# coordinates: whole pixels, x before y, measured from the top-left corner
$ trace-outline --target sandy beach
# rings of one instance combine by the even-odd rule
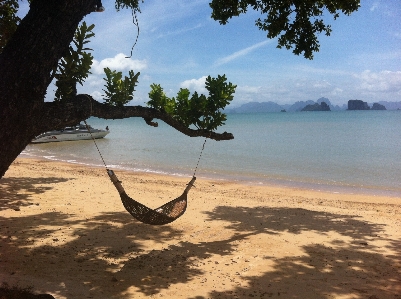
[[[107,298],[185,298],[191,299],[216,298],[367,298],[372,299],[401,298],[401,198],[317,192],[299,189],[246,185],[225,181],[198,179],[189,194],[187,213],[173,223],[162,226],[151,226],[140,223],[124,210],[119,195],[103,169],[50,161],[18,158],[0,181],[0,282],[23,287],[32,286],[34,292],[52,294],[56,299]],[[153,208],[157,207],[181,194],[190,178],[116,171],[128,195]]]

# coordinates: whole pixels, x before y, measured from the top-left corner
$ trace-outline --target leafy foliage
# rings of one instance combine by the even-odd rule
[[[16,14],[18,10],[19,5],[17,0],[2,0],[0,4],[0,54],[8,41],[14,33],[20,21],[20,19]]]
[[[237,86],[227,81],[226,77],[218,75],[217,79],[210,76],[206,77],[205,87],[209,92],[209,96],[200,95],[195,91],[191,97],[189,89],[180,89],[176,97],[171,98],[167,97],[160,85],[156,84],[152,84],[149,94],[150,101],[147,102],[147,105],[158,110],[163,111],[169,114],[178,121],[188,127],[192,125],[199,129],[203,129],[211,131],[224,124],[226,120],[226,115],[221,112],[233,99],[233,95]]]
[[[105,68],[104,71],[106,75],[105,81],[106,81],[104,92],[105,92],[104,99],[109,105],[121,107],[126,104],[133,99],[133,95],[140,72],[135,74],[131,69],[129,72],[129,77],[125,76],[123,80],[122,76],[122,72],[113,71],[108,68]]]
[[[135,11],[140,11],[139,8],[139,1],[137,0],[116,0],[115,5],[116,10],[119,11],[120,9],[129,8],[134,10]]]
[[[264,19],[258,18],[256,21],[256,25],[259,29],[267,32],[267,38],[274,38],[278,37],[278,48],[293,49],[293,53],[297,55],[303,54],[305,58],[313,59],[313,53],[319,51],[320,45],[316,36],[322,32],[329,37],[332,30],[330,25],[326,25],[323,20],[324,12],[328,12],[333,15],[334,19],[339,18],[340,12],[349,15],[360,7],[360,0],[290,0],[286,1],[270,0],[212,0],[210,5],[213,10],[212,14],[212,18],[220,21],[220,24],[226,24],[231,17],[238,16],[242,13],[246,13],[249,7],[265,15]]]
[[[95,35],[93,32],[94,24],[87,26],[85,21],[81,26],[77,29],[72,43],[75,47],[70,45],[68,53],[61,59],[58,65],[56,74],[53,76],[57,79],[56,83],[57,89],[55,95],[56,96],[55,101],[64,101],[76,96],[76,84],[78,83],[82,85],[90,73],[90,69],[92,64],[93,56],[88,51],[93,50],[84,46],[89,43],[89,39]]]

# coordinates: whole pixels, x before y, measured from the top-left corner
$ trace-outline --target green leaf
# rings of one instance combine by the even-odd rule
[[[136,11],[140,12],[139,5],[139,1],[137,0],[116,0],[115,5],[116,10],[118,11],[121,9],[125,8],[130,9],[134,9],[132,10]],[[143,2],[142,0],[141,2]]]
[[[303,54],[304,58],[313,59],[313,53],[319,51],[320,46],[317,36],[322,33],[326,35],[330,35],[331,29],[330,25],[326,25],[330,13],[335,21],[339,16],[339,12],[349,16],[353,11],[357,11],[360,5],[360,0],[257,0],[229,0],[225,1],[219,0],[212,0],[209,5],[212,9],[212,19],[219,20],[220,24],[227,24],[230,18],[247,12],[248,8],[259,12],[263,17],[257,19],[255,23],[259,29],[267,32],[267,39],[277,38],[279,48],[293,49],[293,53],[297,55]]]
[[[122,107],[133,99],[133,94],[138,81],[138,78],[140,74],[139,72],[135,74],[132,70],[130,70],[128,76],[123,76],[122,72],[113,71],[106,67],[104,70],[106,77],[104,80],[106,81],[105,87],[106,88],[102,90],[106,93],[103,96],[106,103],[113,106],[117,106]]]
[[[74,38],[68,52],[59,62],[56,73],[54,75],[56,82],[57,89],[55,95],[56,96],[55,101],[66,101],[76,95],[76,86],[78,83],[82,85],[90,73],[90,70],[93,60],[92,54],[86,51],[92,51],[92,49],[83,47],[83,45],[89,43],[89,39],[95,35],[92,31],[94,27],[93,24],[88,27],[84,21],[77,29],[75,33]]]
[[[180,89],[175,98],[168,98],[165,94],[162,87],[158,84],[152,84],[149,94],[150,99],[147,103],[147,105],[158,110],[166,112],[187,127],[194,126],[199,129],[203,129],[212,131],[223,125],[226,120],[226,115],[221,112],[233,99],[233,95],[237,86],[227,82],[225,75],[221,76],[219,75],[216,79],[209,76],[206,78],[205,87],[209,92],[209,96],[201,95],[194,91],[191,97],[189,89]]]

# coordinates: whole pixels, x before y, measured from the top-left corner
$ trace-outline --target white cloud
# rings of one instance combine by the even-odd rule
[[[104,82],[103,78],[98,75],[96,75],[90,74],[86,80],[84,85],[87,85],[91,87],[91,88],[95,88],[103,85],[104,83]]]
[[[398,93],[401,92],[401,71],[390,71],[372,72],[367,70],[359,74],[355,74],[355,76],[360,82],[359,88],[364,91],[375,92],[373,93],[384,92],[394,92]]]
[[[312,84],[313,88],[318,89],[331,89],[332,85],[330,83],[325,80],[321,81],[317,81]]]
[[[340,88],[337,87],[333,89],[330,93],[331,96],[341,96],[343,94],[344,90],[341,88]]]
[[[103,69],[107,67],[113,70],[122,71],[126,71],[133,70],[135,73],[142,70],[147,68],[147,64],[146,60],[135,60],[131,58],[127,58],[127,55],[122,53],[118,53],[115,57],[111,58],[107,58],[100,61],[94,60],[92,65],[91,72],[94,74],[103,74]]]
[[[303,76],[309,74],[321,76],[329,76],[327,75],[333,76],[337,76],[342,77],[347,76],[351,74],[349,71],[347,71],[340,69],[335,69],[327,68],[326,66],[316,67],[311,66],[307,64],[296,64],[298,65],[294,65],[294,67],[290,69],[292,73],[299,75],[302,73],[306,73],[301,75]]]
[[[246,93],[255,94],[259,92],[261,87],[259,86],[250,86],[247,85],[243,86],[237,86],[236,91],[236,93]]]
[[[373,12],[379,7],[379,1],[375,1],[370,8],[370,11]]]
[[[227,63],[237,59],[248,54],[253,51],[271,42],[270,40],[266,40],[266,41],[261,42],[236,52],[232,54],[225,57],[221,58],[216,61],[214,65],[217,66],[219,66]]]
[[[192,92],[196,91],[199,93],[207,94],[207,91],[205,87],[205,83],[207,76],[204,76],[198,79],[192,79],[183,81],[180,85],[181,88],[186,88],[190,90]]]
[[[103,100],[102,93],[98,91],[95,91],[90,94],[95,100],[100,101],[102,102]]]
[[[202,27],[201,23],[196,25],[192,27],[186,28],[184,28],[172,31],[167,31],[169,32],[158,34],[160,35],[156,37],[159,38],[164,38],[168,36],[180,35],[181,34],[197,29]]]

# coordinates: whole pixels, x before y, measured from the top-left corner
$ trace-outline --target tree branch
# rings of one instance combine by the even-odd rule
[[[230,140],[234,138],[233,134],[225,132],[221,133],[212,132],[207,130],[200,129],[196,130],[187,127],[175,119],[165,112],[157,110],[152,108],[140,106],[125,106],[121,107],[108,105],[104,103],[100,103],[92,98],[91,95],[81,94],[76,96],[73,100],[66,103],[50,102],[44,103],[43,115],[39,121],[43,124],[40,127],[41,132],[54,129],[77,124],[79,122],[92,116],[98,117],[104,119],[122,119],[132,117],[140,117],[144,119],[147,124],[152,126],[157,127],[158,123],[153,121],[155,118],[161,120],[175,129],[184,134],[191,137],[206,137],[217,141],[226,140]]]
[[[157,126],[157,122],[153,122],[153,119],[158,119],[163,121],[175,129],[184,134],[191,137],[206,137],[217,141],[224,140],[230,140],[234,138],[233,134],[225,132],[223,133],[217,133],[205,130],[195,130],[187,127],[173,118],[167,113],[152,108],[140,106],[128,106],[118,107],[100,103],[92,99],[92,116],[107,119],[121,119],[131,117],[142,117],[148,125]]]

